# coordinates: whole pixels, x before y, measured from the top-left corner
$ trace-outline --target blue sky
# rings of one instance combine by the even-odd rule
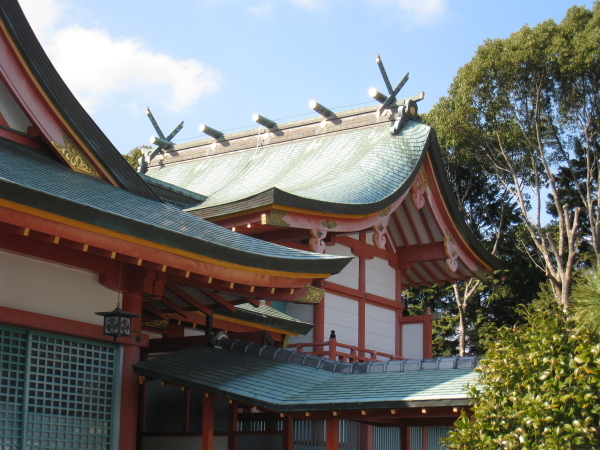
[[[197,129],[201,122],[227,132],[256,127],[250,116],[257,113],[281,123],[313,115],[307,104],[313,98],[334,111],[374,104],[367,90],[373,86],[385,93],[385,86],[375,62],[376,52],[381,55],[393,86],[408,72],[411,77],[399,96],[411,96],[423,90],[427,96],[420,104],[420,112],[426,112],[445,94],[457,70],[471,59],[478,46],[487,38],[503,38],[527,24],[533,26],[547,19],[562,20],[567,9],[575,4],[592,8],[593,1],[569,0],[169,0],[20,0],[23,8],[51,59],[71,89],[122,154],[138,145],[147,144],[154,131],[145,114],[146,105],[150,107],[166,135],[183,120],[186,124],[174,141],[184,142],[204,137]]]

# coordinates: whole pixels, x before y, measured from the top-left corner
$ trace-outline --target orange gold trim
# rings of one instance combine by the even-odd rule
[[[129,242],[191,259],[211,264],[215,266],[253,273],[294,278],[326,278],[331,275],[327,273],[320,273],[314,274],[279,271],[268,269],[260,269],[249,266],[222,261],[215,258],[203,256],[189,251],[180,249],[122,233],[58,215],[7,200],[0,199],[0,205],[10,209],[80,229]]]

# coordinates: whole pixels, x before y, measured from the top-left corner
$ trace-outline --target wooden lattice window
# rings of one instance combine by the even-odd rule
[[[27,448],[71,448],[108,449],[114,446],[114,424],[118,416],[115,404],[115,388],[118,382],[118,369],[117,346],[36,332],[5,327],[0,327],[0,448],[6,449]]]

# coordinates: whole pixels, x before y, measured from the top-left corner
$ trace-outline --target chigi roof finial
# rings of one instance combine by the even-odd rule
[[[169,135],[165,137],[161,129],[155,119],[149,107],[146,108],[146,113],[155,130],[159,137],[153,136],[150,139],[150,143],[158,146],[157,147],[142,157],[139,165],[138,172],[145,173],[150,162],[162,149],[171,149],[175,144],[171,140],[184,126],[183,120]]]
[[[388,91],[389,95],[388,97],[374,89],[370,90],[370,95],[377,100],[381,102],[382,100],[382,104],[378,111],[379,115],[384,110],[391,104],[396,100],[396,96],[409,79],[409,73],[407,72],[394,89],[392,87],[388,77],[383,63],[379,54],[376,54],[376,62],[378,65],[385,84]]]

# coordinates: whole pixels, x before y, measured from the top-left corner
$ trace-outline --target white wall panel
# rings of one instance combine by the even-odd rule
[[[389,265],[387,260],[375,257],[375,258],[366,260],[366,292],[377,295],[391,300],[395,300],[395,288],[396,284],[395,277],[396,277],[395,270]]]
[[[354,289],[358,289],[359,285],[359,261],[357,257],[354,257],[342,271],[338,274],[331,276],[326,280],[340,285]],[[343,256],[354,256],[352,253],[350,248],[336,243],[335,245],[327,247],[326,252],[328,254]]]
[[[286,314],[297,319],[309,323],[314,324],[314,305],[310,304],[288,303],[286,306]],[[289,342],[290,344],[314,342],[314,329],[304,336],[300,336],[296,337],[290,336]]]
[[[413,324],[404,324],[402,327],[402,357],[412,359],[422,359],[424,351],[423,346],[423,323],[415,323]]]
[[[100,311],[111,311],[116,307],[117,299],[117,293],[105,288],[98,283],[98,275],[26,257],[0,251],[0,305],[6,307],[73,320],[94,324],[102,325],[104,319],[94,313]]]
[[[335,294],[327,293],[324,298],[325,304],[325,334],[327,339],[331,330],[335,330],[338,342],[355,346],[358,346],[358,301],[343,297]]]
[[[396,354],[395,337],[395,311],[374,305],[366,304],[365,313],[365,347],[369,349],[392,354]]]
[[[10,128],[26,133],[29,126],[31,126],[31,123],[8,91],[5,85],[0,80],[0,111],[8,124]]]

